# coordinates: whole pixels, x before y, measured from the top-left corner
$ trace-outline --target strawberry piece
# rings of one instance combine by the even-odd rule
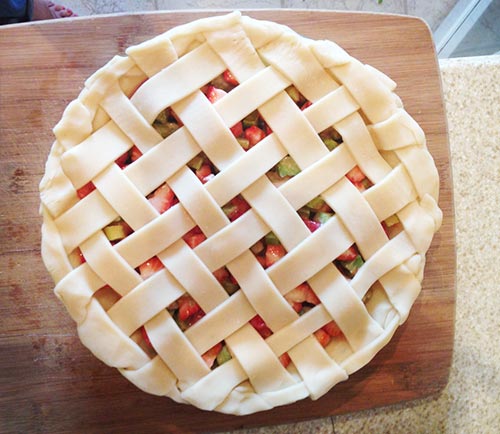
[[[354,245],[350,246],[347,250],[337,257],[337,260],[344,261],[351,261],[355,259],[358,255],[357,249]]]
[[[125,168],[128,164],[129,156],[129,151],[127,151],[115,160],[115,162],[121,169]]]
[[[234,85],[232,86],[237,86],[239,83],[233,75],[229,70],[225,70],[223,74],[223,79],[229,84]]]
[[[254,146],[259,142],[266,137],[266,133],[261,129],[258,127],[254,125],[253,125],[249,127],[244,131],[245,138],[249,141],[249,148],[253,147]]]
[[[311,220],[304,218],[303,219],[303,220],[305,224],[312,233],[321,227],[321,223]]]
[[[249,204],[240,196],[235,196],[230,202],[229,206],[224,207],[226,214],[230,221],[234,221],[250,209]]]
[[[249,322],[261,336],[265,339],[273,334],[262,318],[258,315],[254,316]]]
[[[149,347],[153,348],[152,344],[150,340],[146,330],[144,326],[142,326],[140,330],[143,338],[145,342]]]
[[[161,261],[160,261],[158,257],[154,256],[139,266],[139,272],[142,278],[146,279],[151,276],[155,273],[165,267]]]
[[[341,336],[342,332],[338,326],[335,322],[336,321],[331,321],[321,328],[330,336],[333,337]]]
[[[79,259],[81,264],[85,263],[86,261],[86,260],[81,250],[79,249],[81,248],[77,248]]]
[[[291,305],[294,310],[299,314],[302,309],[303,308],[302,303],[296,302],[291,302]]]
[[[130,156],[131,162],[133,162],[137,160],[138,158],[142,156],[142,152],[135,145],[131,148],[130,152]]]
[[[299,108],[302,110],[304,110],[312,105],[312,102],[308,101],[307,101]]]
[[[283,257],[285,256],[286,252],[283,246],[281,245],[273,245],[271,244],[266,247],[265,258],[266,269],[268,267],[269,267],[278,261]]]
[[[320,329],[315,332],[314,333],[314,334],[316,338],[322,346],[322,347],[326,347],[330,341],[331,340],[331,336],[326,332],[322,329]]]
[[[200,307],[200,310],[189,317],[187,321],[187,327],[189,327],[193,325],[206,315]]]
[[[279,360],[285,369],[286,368],[287,368],[290,363],[291,363],[291,359],[288,353],[283,353],[280,357],[279,355]]]
[[[219,100],[227,94],[224,90],[217,88],[213,85],[209,85],[204,93],[212,104]]]
[[[82,199],[96,189],[95,185],[91,181],[89,182],[77,190],[77,196],[81,199]]]
[[[217,357],[221,350],[222,350],[223,346],[221,342],[220,342],[214,346],[206,352],[201,356],[210,369],[213,365]]]
[[[184,236],[183,238],[186,243],[193,249],[204,241],[206,240],[206,236],[202,233],[198,234],[194,234],[189,236]]]
[[[149,199],[149,201],[153,206],[160,214],[166,211],[173,205],[175,197],[174,193],[167,184],[163,184],[163,185],[156,189]]]
[[[201,309],[195,300],[189,295],[183,295],[178,301],[179,308],[178,312],[179,318],[182,322],[186,320],[193,315],[198,313]]]
[[[230,275],[226,267],[221,267],[213,272],[213,274],[220,283],[230,278]]]
[[[235,137],[239,137],[243,135],[243,125],[241,121],[240,121],[232,127],[230,129],[233,134]]]
[[[303,283],[292,290],[285,294],[285,298],[293,307],[295,303],[302,303],[306,302],[313,305],[316,305],[320,303],[320,301],[308,283]]]
[[[200,234],[202,233],[201,228],[200,230],[199,226],[195,226],[195,227],[185,234],[184,237],[188,237],[193,235]]]
[[[346,175],[346,176],[353,184],[358,183],[365,179],[366,177],[359,167],[355,166],[354,168],[349,171]]]
[[[123,169],[133,162],[137,160],[141,155],[142,157],[142,152],[134,145],[131,149],[126,152],[116,159],[115,162],[121,169]]]
[[[202,183],[205,183],[209,181],[214,175],[211,168],[209,164],[203,164],[199,169],[195,171],[196,176],[199,178]]]

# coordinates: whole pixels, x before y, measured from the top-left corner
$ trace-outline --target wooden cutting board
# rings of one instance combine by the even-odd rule
[[[51,130],[61,116],[65,106],[78,95],[85,79],[117,53],[176,25],[215,13],[207,12],[178,12],[95,17],[0,27],[0,116],[2,156],[0,160],[0,319],[0,432],[15,432],[184,432],[230,430],[245,426],[271,425],[355,411],[423,397],[440,392],[447,381],[453,345],[455,252],[452,189],[447,131],[437,62],[429,29],[422,21],[408,17],[359,13],[277,10],[246,12],[251,16],[287,24],[299,33],[314,39],[327,38],[335,41],[360,60],[382,70],[398,83],[398,92],[408,112],[420,123],[427,135],[428,146],[436,161],[441,178],[440,205],[444,213],[443,226],[435,238],[428,256],[424,287],[407,321],[371,363],[317,401],[306,400],[267,412],[241,417],[209,413],[140,392],[118,373],[95,359],[78,341],[74,324],[62,305],[52,293],[53,283],[45,270],[40,257],[40,227],[38,185],[53,138]]]

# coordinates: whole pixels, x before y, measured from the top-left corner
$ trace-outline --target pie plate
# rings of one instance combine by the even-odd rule
[[[57,154],[51,153],[44,181],[42,181],[42,198],[44,206],[43,258],[57,283],[56,294],[59,295],[78,324],[80,338],[100,358],[112,366],[119,367],[123,375],[139,387],[153,394],[167,394],[180,402],[189,402],[207,410],[244,414],[267,410],[264,417],[261,413],[239,418],[237,423],[232,417],[215,413],[197,413],[204,422],[202,429],[238,427],[243,423],[290,421],[290,409],[277,407],[271,410],[274,403],[277,406],[288,404],[294,406],[293,421],[307,417],[327,415],[374,405],[374,396],[377,396],[375,404],[385,404],[423,396],[436,391],[446,382],[449,354],[443,354],[443,343],[448,342],[450,331],[443,327],[443,311],[452,312],[453,243],[443,242],[443,234],[449,236],[453,222],[451,221],[451,194],[449,189],[449,173],[447,172],[447,142],[437,67],[428,30],[420,20],[392,16],[354,14],[352,16],[338,13],[284,12],[272,19],[279,22],[278,17],[296,31],[314,39],[327,38],[334,41],[364,63],[377,67],[398,83],[397,94],[402,98],[406,112],[400,109],[400,100],[394,99],[390,103],[394,105],[397,115],[388,119],[370,107],[378,107],[380,99],[373,105],[369,96],[365,102],[362,94],[356,94],[363,86],[360,81],[349,82],[359,71],[354,68],[348,76],[342,76],[341,65],[337,75],[357,101],[351,104],[355,109],[346,109],[349,113],[340,113],[333,123],[341,136],[338,148],[331,152],[335,159],[358,139],[353,131],[358,131],[354,119],[366,121],[375,125],[369,130],[378,146],[388,153],[394,150],[412,179],[424,181],[423,187],[417,182],[415,189],[419,195],[420,218],[401,210],[396,203],[389,204],[389,211],[377,206],[378,191],[391,190],[376,184],[370,193],[371,184],[367,185],[367,192],[358,191],[348,173],[357,164],[373,184],[387,179],[367,162],[356,158],[352,164],[348,154],[346,157],[346,177],[326,192],[321,192],[328,207],[321,210],[336,216],[323,224],[314,235],[301,235],[300,231],[282,229],[282,221],[259,206],[259,196],[252,196],[252,188],[245,184],[242,195],[253,208],[227,227],[243,226],[243,222],[250,225],[256,233],[262,232],[263,237],[271,228],[289,253],[279,260],[292,266],[287,272],[280,262],[264,264],[268,271],[257,272],[265,276],[269,287],[282,293],[289,303],[286,295],[306,279],[319,298],[318,301],[307,299],[307,312],[296,321],[300,327],[295,326],[295,320],[289,321],[288,328],[280,332],[285,317],[296,315],[287,303],[280,305],[275,296],[256,296],[257,287],[262,287],[262,281],[254,288],[245,273],[250,265],[259,263],[254,259],[241,259],[239,251],[228,258],[223,258],[224,252],[217,251],[210,239],[195,247],[194,252],[205,264],[200,267],[213,271],[225,265],[242,286],[229,298],[221,294],[219,304],[231,303],[240,308],[243,318],[229,316],[232,309],[211,305],[210,297],[195,293],[183,262],[194,255],[185,243],[190,244],[185,238],[178,241],[165,241],[162,251],[144,252],[126,246],[133,245],[133,240],[148,231],[143,229],[144,223],[139,219],[148,217],[127,214],[118,202],[112,202],[108,197],[116,192],[116,186],[107,187],[106,179],[118,179],[119,186],[123,175],[117,164],[101,173],[103,167],[90,164],[90,169],[85,168],[89,157],[83,156],[77,145],[73,149],[70,143],[74,138],[67,132],[67,116],[55,130],[57,139],[68,148],[61,162],[76,191],[92,179],[98,191],[71,204],[72,209],[81,209],[79,204],[89,204],[102,194],[115,209],[123,209],[122,216],[136,231],[121,243],[116,244],[116,251],[121,252],[129,267],[137,267],[155,254],[167,268],[150,277],[156,280],[160,274],[172,280],[171,286],[175,287],[179,281],[186,287],[164,305],[169,307],[165,313],[151,314],[149,311],[143,321],[139,315],[129,324],[130,315],[124,320],[120,310],[127,314],[128,307],[123,308],[124,302],[115,300],[108,306],[104,300],[98,306],[80,299],[86,295],[80,289],[74,275],[81,274],[91,291],[97,292],[102,281],[111,285],[126,300],[133,298],[133,293],[152,291],[153,284],[141,284],[139,279],[137,290],[129,287],[131,279],[122,279],[97,266],[95,249],[102,249],[103,233],[91,237],[85,231],[71,225],[79,222],[80,212],[68,211],[67,204],[60,204],[46,187],[48,178],[52,182]],[[427,145],[436,162],[441,181],[439,194],[440,208],[443,210],[443,223],[427,255],[426,274],[422,293],[419,286],[413,289],[410,298],[391,293],[394,284],[388,274],[377,276],[390,297],[383,294],[384,291],[373,289],[372,299],[364,300],[365,295],[369,295],[370,275],[365,269],[378,270],[374,252],[365,244],[365,233],[372,232],[373,227],[361,228],[361,234],[350,235],[357,225],[356,218],[349,220],[349,208],[358,206],[358,197],[371,201],[374,216],[380,220],[388,219],[396,212],[406,231],[393,236],[386,249],[391,249],[393,245],[403,245],[405,263],[396,282],[411,272],[421,277],[422,269],[420,262],[413,260],[406,262],[413,255],[426,253],[430,238],[417,230],[414,234],[409,229],[422,227],[425,210],[434,221],[437,228],[441,223],[441,212],[433,205],[432,198],[437,199],[437,184],[433,184],[431,175],[427,176],[430,167],[427,157],[419,158],[417,167],[410,162],[411,152],[407,150],[407,136],[397,136],[404,143],[399,145],[400,150],[387,144],[387,137],[392,137],[391,123],[402,123],[410,130],[418,145]],[[169,334],[168,327],[177,327],[169,316],[176,317],[181,315],[182,303],[175,313],[170,303],[176,300],[186,289],[201,306],[207,317],[201,318],[197,328],[196,323],[185,330],[188,341],[200,355],[205,353],[220,340],[220,325],[228,316],[229,330],[223,340],[229,349],[231,361],[222,363],[203,381],[204,385],[192,384],[195,383],[190,375],[199,376],[199,373],[184,374],[183,367],[170,360],[169,352],[162,348],[162,338]],[[302,261],[316,267],[316,261],[307,260],[308,239],[315,240],[338,225],[333,233],[337,251],[332,258],[342,262],[340,254],[355,241],[355,252],[363,256],[364,262],[359,278],[352,279],[353,288],[358,291],[359,298],[352,301],[349,316],[336,309],[324,287],[330,285],[327,276],[349,282],[353,275],[346,280],[331,267],[321,263],[320,270],[302,271]],[[193,93],[196,89],[184,91],[189,101],[173,101],[169,105],[181,120],[178,123],[181,127],[177,136],[187,129],[204,151],[212,164],[221,171],[206,182],[208,192],[213,193],[213,200],[222,206],[241,191],[228,193],[228,187],[216,182],[224,176],[226,168],[230,172],[232,162],[226,162],[227,149],[220,155],[199,137],[197,128],[191,121],[197,110],[191,110],[191,99],[209,108],[205,116],[211,116],[215,108],[228,127],[238,120],[231,118],[231,97],[228,95],[224,106],[224,97],[211,108],[203,92],[210,101],[209,90],[205,88],[200,93]],[[197,192],[199,182],[190,170],[175,170],[166,182],[173,190],[179,202],[164,214],[170,225],[174,222],[182,227],[179,230],[184,234],[193,228],[193,218],[204,235],[224,239],[226,232],[214,222],[224,222],[224,216],[214,211],[208,221],[203,221],[205,210],[199,212],[197,204],[205,199],[204,193]],[[271,392],[275,390],[258,381],[270,382],[269,375],[256,372],[254,349],[263,350],[258,331],[247,323],[258,313],[275,333],[265,341],[277,357],[286,352],[290,354],[292,365],[288,368],[288,373],[268,356],[269,350],[264,350],[273,377],[286,385],[284,394],[290,397],[289,401]],[[155,352],[151,357],[158,362],[144,362],[139,358],[134,359],[141,351],[121,343],[113,351],[107,336],[110,332],[107,324],[108,316],[116,321],[116,327],[130,336],[139,326],[147,330]],[[155,72],[141,57],[143,53],[130,50],[130,54],[148,75],[154,76],[131,92],[131,100],[147,121],[152,122],[164,107],[157,109],[149,103],[149,94],[158,93],[159,89],[154,87]],[[280,142],[293,142],[293,136],[273,117],[274,98],[268,105],[257,104],[262,116],[272,129],[262,143],[273,145],[269,149],[278,149],[273,166],[288,153],[280,154]],[[323,98],[314,94],[313,88],[328,88],[330,79],[319,79],[315,87],[304,82],[301,88],[299,78],[295,84],[312,106],[304,109],[302,114],[291,109],[290,114],[304,115],[319,132],[323,130],[321,117],[315,117],[316,107],[326,104]],[[320,328],[333,318],[341,329],[341,340],[354,350],[354,356],[343,355],[336,350],[335,340],[323,350],[316,340],[317,336],[310,336],[318,324]],[[248,376],[259,398],[248,397],[244,384],[237,391],[235,399],[233,391],[230,397],[222,397],[213,385],[207,395],[207,385],[220,383],[226,377],[218,377],[223,370],[238,384]],[[104,99],[101,106],[105,108],[113,121],[97,121],[99,125],[87,149],[92,150],[93,143],[98,141],[97,134],[115,134],[105,126],[115,123],[131,137],[135,133],[127,131],[127,126],[120,124],[120,112],[114,106],[115,97]],[[156,26],[163,26],[163,31],[175,24],[180,24],[209,13],[145,15],[141,19],[150,22],[148,32]],[[57,240],[52,238],[55,226],[66,254],[79,247],[87,261],[80,266],[77,263],[76,272],[59,268],[58,255],[60,250]],[[285,183],[280,189],[294,209],[299,209],[317,196],[308,197],[303,186],[294,190],[293,182]],[[163,371],[163,361],[175,374],[179,374],[179,391],[166,393],[171,386],[154,376],[150,377],[148,371]],[[308,169],[316,161],[307,159],[314,155],[314,148],[305,154],[289,149],[301,172],[292,181],[307,179]],[[161,404],[176,409],[176,416],[168,422],[183,427],[189,426],[186,420],[198,411],[191,407],[178,406],[168,400]],[[291,84],[285,67],[278,71],[283,74],[271,74],[270,77],[258,77],[255,80],[274,80],[278,89],[272,92],[281,92]],[[394,87],[393,81],[369,68],[370,77],[379,84],[380,93]],[[322,58],[319,52],[316,57],[333,68],[345,62],[345,53],[340,48],[333,58]],[[391,164],[386,166],[390,172],[390,165],[394,168],[396,183],[405,182],[408,176],[390,156],[385,159]],[[147,160],[148,149],[138,145],[143,156],[122,172],[134,179],[134,167]],[[320,381],[308,372],[307,358],[310,354],[319,354],[312,366],[317,366],[322,376]],[[365,31],[354,42],[346,27],[354,21]],[[241,89],[246,85],[245,68],[239,69],[239,65],[230,68],[238,81],[242,81]],[[368,334],[373,342],[379,335],[380,342],[369,346],[375,346],[372,353],[359,356],[362,353]],[[240,243],[250,243],[247,249],[259,240],[255,235],[239,234]],[[352,203],[346,208],[340,198],[346,192],[355,196],[354,206]],[[352,320],[369,322],[365,335],[357,327],[352,328]],[[266,304],[273,304],[284,311],[274,319]],[[272,49],[261,54],[265,60],[273,64],[276,60]],[[102,213],[81,214],[90,222],[90,215],[96,219],[91,225],[99,224]],[[152,188],[141,185],[137,188],[151,193],[159,184],[157,181],[139,181],[152,183]],[[318,25],[314,32],[308,34],[305,23],[313,19]],[[115,217],[113,211],[107,211],[105,225],[112,223]],[[255,18],[269,18],[269,12],[251,12]],[[187,353],[180,358],[196,370],[200,365],[187,363],[191,355]],[[210,80],[218,74],[213,67],[206,64]],[[352,95],[342,96],[342,107],[348,106]],[[406,113],[412,115],[422,128],[428,141],[425,142],[417,124]],[[137,42],[150,38],[144,33],[144,38],[138,36],[142,29],[133,34]],[[216,35],[211,45],[217,46],[225,35]],[[362,107],[362,116],[350,114],[356,110],[356,102]],[[257,154],[263,146],[259,143],[247,153]],[[358,372],[355,372],[369,361],[382,347],[386,347],[365,367]],[[124,50],[136,41],[119,41]],[[91,85],[107,75],[95,75],[89,83]],[[360,313],[364,309],[361,298],[365,301],[369,313],[364,316]],[[222,310],[222,317],[214,321],[212,313]],[[128,17],[120,17],[117,27],[124,26]],[[413,47],[401,47],[401,41],[412,41]],[[188,204],[189,198],[195,194],[198,199],[195,204]],[[179,220],[175,213],[185,213],[188,219]],[[252,42],[265,45],[268,41],[261,41],[257,35]],[[177,48],[183,44],[182,38],[186,36],[180,32]],[[65,114],[79,109],[71,104]],[[329,353],[334,362],[326,362],[324,356]],[[311,177],[313,185],[324,176]],[[388,345],[387,343],[399,324],[402,324]],[[381,45],[378,49],[369,48],[375,41]],[[295,333],[297,341],[290,343],[289,336]],[[311,241],[313,247],[322,246],[321,242]],[[224,20],[210,21],[210,32],[214,24]],[[406,322],[409,308],[418,296]],[[132,138],[140,144],[144,136]],[[70,117],[69,124],[82,118]],[[387,309],[396,311],[397,314],[387,315]],[[200,428],[199,422],[190,425],[194,429]],[[203,44],[191,51],[203,51]],[[435,297],[442,305],[431,304]],[[256,89],[251,94],[259,101]],[[307,331],[303,338],[301,334],[304,325]],[[408,197],[416,195],[413,190],[407,193]],[[377,327],[389,329],[383,334]],[[117,17],[102,18],[113,22]],[[121,152],[111,158],[111,162],[122,154]],[[249,343],[251,349],[246,348],[242,342]],[[274,242],[267,241],[267,250]],[[308,395],[315,400],[301,399]],[[416,244],[414,252],[408,245]],[[137,278],[145,277],[141,270]],[[298,385],[293,380],[302,377]],[[347,382],[345,372],[351,374]],[[132,356],[132,361],[121,358]],[[405,31],[411,37],[402,37]],[[97,26],[98,19],[90,22]],[[104,247],[106,251],[114,250],[113,248]],[[432,344],[426,338],[432,336]],[[129,277],[134,277],[133,268]],[[364,283],[368,288],[360,289]],[[230,191],[236,181],[232,181]],[[272,143],[274,136],[277,144]],[[279,95],[288,98],[285,93]],[[292,118],[299,123],[299,118]],[[267,220],[261,221],[267,215]]]

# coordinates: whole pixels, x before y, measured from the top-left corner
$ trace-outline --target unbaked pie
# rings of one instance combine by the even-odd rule
[[[425,256],[443,215],[437,205],[439,177],[421,128],[402,107],[392,80],[379,71],[356,60],[331,41],[311,41],[276,23],[254,20],[237,12],[188,23],[129,49],[91,76],[77,99],[69,104],[54,131],[56,137],[41,184],[43,260],[56,283],[55,292],[76,322],[80,339],[101,361],[116,368],[141,390],[205,409],[234,414],[254,413],[309,397],[315,400],[367,363],[389,341],[398,326],[404,322],[421,288]]]

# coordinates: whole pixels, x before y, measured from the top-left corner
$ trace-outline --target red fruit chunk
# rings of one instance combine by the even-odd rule
[[[232,132],[235,137],[239,137],[242,136],[243,132],[243,125],[241,121],[230,128]]]
[[[173,205],[175,197],[174,193],[167,184],[164,184],[157,189],[155,191],[149,199],[149,201],[153,206],[160,214],[166,211]]]
[[[225,70],[223,74],[223,78],[227,83],[232,85],[237,86],[239,83],[233,75],[229,70]]]
[[[255,329],[264,339],[272,335],[273,334],[262,318],[258,315],[257,315],[251,319],[250,323]]]
[[[311,220],[304,218],[303,219],[303,220],[306,225],[311,232],[313,232],[320,228],[321,227],[321,223]]]
[[[204,241],[206,240],[206,236],[202,233],[198,234],[196,234],[188,236],[184,236],[183,238],[186,243],[193,249]]]
[[[144,326],[142,327],[141,328],[141,333],[144,340],[147,345],[152,348],[153,347],[146,330]]]
[[[302,111],[303,110],[304,110],[312,105],[312,102],[308,101],[307,101],[300,107]]]
[[[222,343],[220,342],[214,346],[202,355],[202,357],[205,362],[210,369],[213,365],[218,355],[222,349],[223,347]]]
[[[122,169],[127,166],[129,157],[129,151],[127,151],[115,160],[115,163]]]
[[[266,133],[261,129],[258,127],[254,125],[253,125],[249,127],[244,131],[245,138],[249,141],[249,148],[253,147],[254,146],[259,142],[266,137]]]
[[[215,87],[213,85],[209,85],[206,90],[205,94],[211,103],[213,104],[227,94],[228,93],[223,90]]]
[[[248,203],[240,196],[236,196],[230,201],[230,205],[224,207],[226,214],[230,221],[234,221],[246,212],[250,207]]]
[[[198,313],[201,309],[195,300],[189,295],[183,295],[178,301],[179,308],[178,312],[179,318],[182,322],[186,320],[193,315]]]
[[[90,181],[91,182],[89,182],[77,190],[77,196],[81,199],[82,199],[96,189],[95,185]]]
[[[199,178],[202,183],[205,183],[209,181],[214,175],[211,168],[209,164],[203,164],[199,169],[195,171],[196,176]]]
[[[353,183],[358,183],[365,179],[366,177],[359,167],[355,166],[354,168],[349,171],[346,175],[347,178]]]
[[[283,246],[281,245],[273,245],[271,244],[266,247],[265,260],[266,267],[269,267],[285,256],[286,252]]]
[[[220,283],[221,283],[230,277],[228,270],[227,271],[226,267],[221,267],[213,272],[213,274]]]
[[[151,276],[155,273],[165,267],[159,259],[158,257],[154,256],[139,266],[139,272],[142,278],[146,279]]]
[[[331,321],[321,328],[330,336],[333,337],[341,336],[342,332],[338,326],[334,321]]]
[[[137,160],[138,158],[142,156],[142,152],[135,145],[131,148],[130,153],[131,161],[133,162]]]
[[[141,156],[142,156],[142,152],[134,145],[131,149],[126,152],[116,159],[115,162],[121,169],[123,169],[130,164],[135,161]]]
[[[80,248],[77,248],[78,252],[79,260],[80,258],[80,263],[82,264],[86,262],[86,260],[82,252],[81,252]]]
[[[330,341],[331,340],[331,336],[326,332],[322,329],[320,329],[313,333],[314,334],[316,338],[323,347],[326,347]]]
[[[284,368],[288,368],[286,367],[291,363],[291,359],[288,353],[283,353],[280,357],[279,355],[279,359]]]
[[[193,325],[206,315],[205,314],[200,307],[200,310],[194,314],[189,317],[187,323],[187,327],[189,327]]]
[[[357,257],[358,253],[356,248],[354,245],[350,247],[347,250],[337,257],[338,260],[343,261],[351,261],[355,259]]]
[[[301,303],[306,302],[310,304],[316,305],[321,302],[312,289],[307,283],[304,283],[290,291],[285,295],[285,299],[293,306],[293,303]]]

